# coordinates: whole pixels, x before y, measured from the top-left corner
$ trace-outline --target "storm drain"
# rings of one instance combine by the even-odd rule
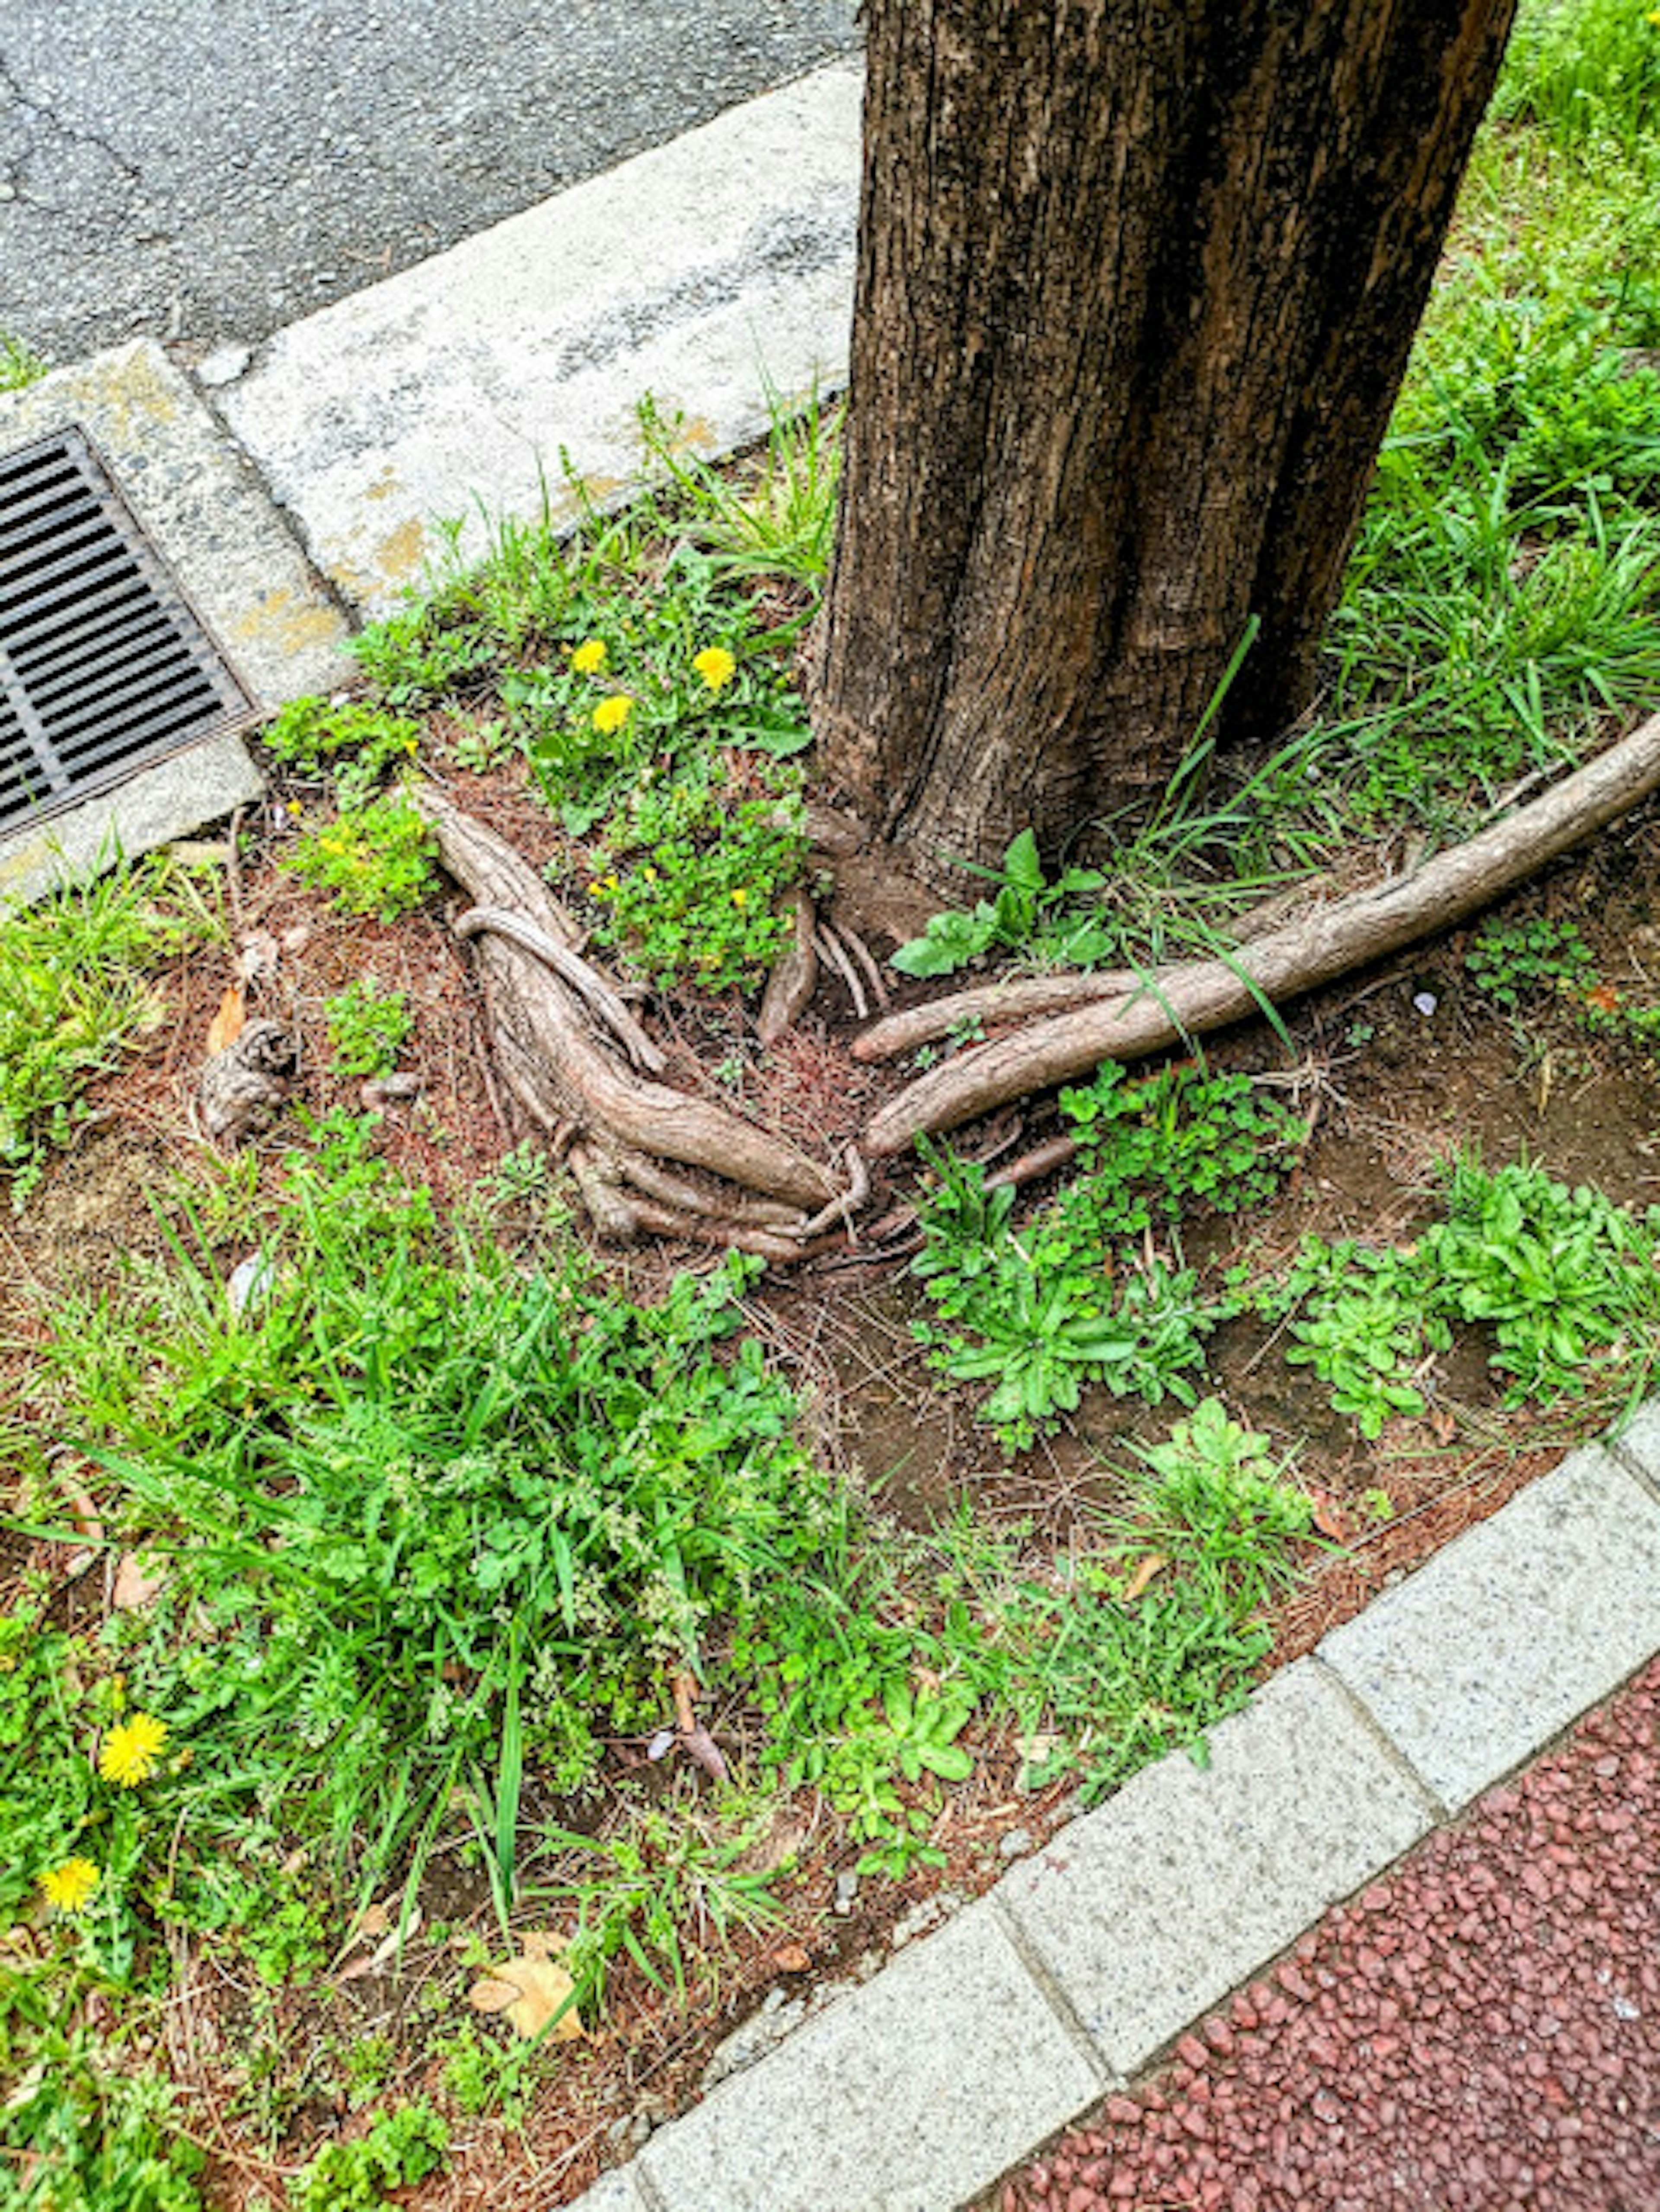
[[[113,485],[88,438],[70,428],[0,458],[0,831],[95,796],[160,759],[252,717],[252,703],[218,653]]]

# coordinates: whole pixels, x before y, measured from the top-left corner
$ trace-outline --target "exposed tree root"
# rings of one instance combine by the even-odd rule
[[[517,915],[502,908],[480,905],[458,917],[451,923],[456,935],[465,939],[490,929],[539,957],[576,991],[621,1044],[633,1065],[648,1073],[660,1074],[666,1064],[665,1056],[648,1038],[615,988],[575,951]]]
[[[745,1250],[787,1262],[848,1248],[855,1221],[876,1194],[870,1164],[903,1152],[918,1134],[950,1129],[1025,1096],[1083,1075],[1108,1058],[1128,1062],[1291,999],[1463,919],[1628,811],[1660,786],[1660,714],[1532,803],[1403,876],[1264,928],[1251,916],[1230,957],[1180,963],[1146,973],[1061,975],[991,985],[876,1022],[853,1047],[857,1058],[873,1060],[938,1035],[966,1015],[1039,1017],[915,1079],[873,1116],[859,1143],[845,1147],[845,1185],[829,1167],[730,1111],[654,1079],[666,1064],[614,987],[576,951],[577,931],[533,869],[500,839],[429,788],[418,801],[436,830],[442,863],[478,903],[456,927],[474,941],[500,1081],[533,1122],[569,1149],[572,1170],[600,1233],[622,1239],[650,1233]],[[781,1036],[801,1011],[824,957],[860,1005],[880,994],[880,978],[863,943],[819,921],[805,891],[795,897],[794,943],[767,991],[763,1036]],[[1061,1137],[1031,1150],[990,1181],[1023,1182],[1067,1164],[1073,1143]],[[910,1225],[903,1209],[869,1232],[878,1244]]]
[[[1021,1096],[1075,1079],[1107,1060],[1131,1060],[1286,1000],[1463,919],[1627,812],[1660,785],[1660,714],[1614,746],[1508,817],[1392,882],[1339,899],[1241,946],[1237,957],[1176,964],[1138,979],[1074,976],[1075,1008],[970,1049],[911,1084],[875,1115],[861,1141],[866,1152],[876,1159],[900,1153],[921,1133],[948,1130]],[[1116,988],[1104,997],[1103,981]]]
[[[790,896],[793,926],[791,942],[769,976],[757,1020],[757,1033],[763,1046],[770,1046],[791,1029],[812,1000],[818,981],[818,959],[815,944],[816,915],[812,901],[805,890],[797,889]]]
[[[599,1210],[620,1228],[626,1203],[599,1196],[610,1184],[602,1164],[607,1154],[651,1155],[722,1176],[745,1194],[770,1198],[808,1213],[838,1196],[837,1181],[829,1170],[794,1146],[720,1107],[642,1076],[619,1061],[598,1030],[587,1001],[537,951],[492,926],[477,939],[480,974],[502,1080],[536,1123],[550,1131],[569,1122],[590,1143],[586,1165]],[[417,804],[435,830],[441,862],[483,909],[505,909],[544,938],[573,951],[575,931],[533,868],[502,841],[429,787],[420,793]]]

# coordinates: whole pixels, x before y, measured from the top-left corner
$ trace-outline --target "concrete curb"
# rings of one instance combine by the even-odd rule
[[[717,2089],[581,2199],[581,2212],[952,2212],[1150,2063],[1216,2005],[1492,1784],[1525,1763],[1660,1651],[1660,1401],[1610,1443],[1578,1451],[1264,1686],[1243,1711],[1213,1731],[1208,1767],[1177,1754],[1143,1771],[1099,1809],[1074,1821],[990,1893]]]
[[[792,398],[845,382],[857,212],[861,68],[838,62],[760,98],[279,332],[248,374],[218,389],[220,410],[337,590],[367,614],[384,613],[439,556],[477,560],[495,518],[575,520],[581,495],[604,506],[642,475],[635,404],[649,394],[693,452],[713,455],[747,442],[767,427],[769,388]],[[453,547],[435,517],[459,524]]]

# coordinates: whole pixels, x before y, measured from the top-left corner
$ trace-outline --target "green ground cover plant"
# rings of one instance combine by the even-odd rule
[[[160,1017],[161,1005],[149,976],[160,963],[223,932],[215,906],[184,867],[161,859],[115,867],[92,883],[29,907],[0,907],[0,1173],[9,1180],[14,1204],[22,1204],[40,1176],[46,1149],[67,1143],[77,1124],[84,1091],[94,1077],[116,1066]]]
[[[1233,1212],[1270,1198],[1292,1163],[1300,1124],[1244,1078],[1176,1068],[1134,1084],[1116,1063],[1105,1064],[1091,1085],[1062,1091],[1060,1105],[1078,1140],[1080,1172],[1017,1227],[1014,1188],[988,1184],[986,1170],[937,1146],[922,1147],[938,1182],[921,1210],[924,1249],[913,1264],[937,1316],[913,1324],[933,1367],[954,1382],[996,1381],[979,1412],[1007,1450],[1025,1449],[1079,1406],[1083,1388],[1092,1382],[1157,1406],[1167,1395],[1193,1405],[1205,1339],[1227,1311],[1225,1301],[1202,1293],[1196,1271],[1139,1249],[1150,1231],[1171,1232],[1185,1216]]]
[[[406,994],[399,990],[383,991],[374,976],[359,977],[326,1001],[324,1011],[334,1064],[340,1073],[371,1076],[387,1073],[394,1067],[414,1026]]]
[[[1627,1397],[1642,1393],[1654,1364],[1654,1326],[1660,1310],[1660,1208],[1637,1213],[1586,1186],[1569,1187],[1537,1164],[1519,1161],[1489,1170],[1473,1157],[1459,1156],[1444,1170],[1444,1211],[1409,1248],[1377,1248],[1306,1236],[1291,1267],[1254,1284],[1231,1278],[1242,1309],[1289,1328],[1288,1360],[1308,1366],[1330,1389],[1334,1409],[1353,1416],[1363,1435],[1375,1438],[1394,1415],[1422,1413],[1427,1402],[1421,1382],[1434,1355],[1449,1348],[1456,1325],[1480,1325],[1509,1406],[1548,1406],[1611,1388]]]
[[[680,2018],[712,1997],[727,1953],[800,1921],[794,1863],[767,1846],[797,1814],[874,1881],[945,1863],[956,1805],[1013,1742],[1025,1789],[1070,1777],[1091,1801],[1240,1702],[1270,1647],[1264,1609],[1310,1556],[1315,1510],[1291,1463],[1211,1392],[1206,1350],[1225,1319],[1254,1316],[1366,1437],[1429,1408],[1437,1359],[1473,1331],[1507,1404],[1547,1406],[1630,1394],[1651,1364],[1660,1222],[1527,1164],[1450,1165],[1433,1218],[1403,1248],[1315,1239],[1266,1279],[1197,1258],[1280,1188],[1303,1125],[1260,1086],[1198,1066],[1137,1082],[1110,1066],[1061,1102],[1079,1172],[1035,1207],[942,1148],[922,1207],[923,1343],[944,1382],[967,1384],[1011,1451],[1060,1427],[1089,1387],[1181,1409],[1079,1516],[1073,1540],[958,1511],[923,1532],[899,1529],[813,1458],[804,1403],[746,1328],[751,1262],[647,1295],[599,1278],[575,1239],[547,1155],[522,1147],[454,1207],[386,1166],[372,1123],[340,1118],[157,1189],[165,1249],[133,1251],[120,1279],[56,1287],[29,1352],[36,1439],[17,1436],[19,1528],[87,1547],[65,1513],[58,1451],[77,1451],[110,1546],[161,1577],[150,1603],[69,1627],[37,1577],[0,1622],[0,1905],[31,1931],[27,1971],[0,1963],[0,2052],[10,2139],[53,2166],[53,2212],[198,2212],[201,2160],[153,2057],[176,1942],[240,1979],[251,2047],[235,2124],[290,2142],[304,2099],[278,2058],[283,2008],[323,1988],[371,1898],[410,1942],[425,1875],[440,1861],[470,1881],[478,1922],[560,1928],[582,2023],[621,2022],[643,1981]],[[1025,838],[901,960],[919,975],[988,962],[1147,967],[1174,949],[1225,947],[1231,919],[1354,838],[1408,826],[1433,842],[1617,726],[1660,680],[1660,293],[1653,33],[1640,10],[1592,1],[1528,15],[1381,469],[1310,721],[1267,760],[1229,763],[1202,729],[1158,817],[1107,862],[1043,861]],[[832,410],[814,410],[736,473],[708,468],[660,416],[642,426],[668,484],[623,514],[498,528],[488,557],[357,641],[368,699],[304,702],[271,725],[271,749],[304,790],[301,870],[350,911],[397,914],[429,892],[430,842],[396,781],[413,757],[487,776],[525,761],[562,839],[553,880],[617,968],[665,990],[753,989],[781,940],[775,905],[806,873],[794,659],[830,546],[837,449]],[[66,906],[0,920],[0,1154],[22,1197],[91,1080],[145,1034],[155,965],[218,927],[188,882],[150,862]],[[305,2088],[365,2110],[408,2094],[403,2037],[424,2044],[420,2099],[313,2159],[289,2192],[302,2212],[376,2212],[438,2171],[447,2110],[517,2121],[569,2053],[413,2005],[396,2033],[307,2057]],[[1612,1005],[1585,940],[1555,922],[1479,931],[1470,975],[1511,1018],[1564,1006],[1594,1035],[1646,1041],[1642,1008]],[[354,986],[328,1010],[338,1072],[382,1071],[402,1043],[403,999]],[[672,1739],[676,1677],[689,1677],[732,1762],[727,1782],[690,1771]],[[226,1284],[252,1249],[254,1291],[237,1311]]]

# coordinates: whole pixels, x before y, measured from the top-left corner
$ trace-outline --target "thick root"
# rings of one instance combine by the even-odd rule
[[[1126,994],[1122,977],[1092,979],[1113,986],[1111,994],[971,1049],[913,1082],[872,1118],[861,1148],[878,1160],[900,1153],[920,1134],[948,1130],[1017,1098],[1078,1078],[1108,1059],[1130,1061],[1280,1003],[1461,921],[1623,815],[1660,786],[1660,714],[1544,795],[1459,846],[1383,885],[1330,902],[1296,922],[1248,941],[1232,959],[1192,962],[1155,971]]]

